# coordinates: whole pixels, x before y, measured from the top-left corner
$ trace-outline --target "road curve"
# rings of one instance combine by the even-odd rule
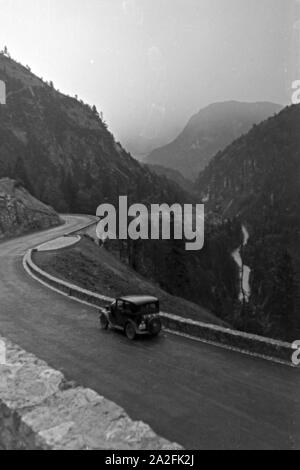
[[[0,243],[0,333],[60,370],[70,379],[91,388],[125,408],[131,418],[147,422],[157,433],[190,449],[300,449],[300,375],[298,370],[172,335],[164,335],[156,340],[140,339],[131,344],[122,334],[99,331],[95,309],[75,302],[42,286],[27,275],[22,267],[22,258],[26,250],[83,225],[87,217],[68,216],[65,226]]]

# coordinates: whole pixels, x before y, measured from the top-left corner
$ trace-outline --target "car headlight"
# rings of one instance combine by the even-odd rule
[[[147,327],[145,321],[142,321],[139,326],[140,331],[141,330],[145,330]]]

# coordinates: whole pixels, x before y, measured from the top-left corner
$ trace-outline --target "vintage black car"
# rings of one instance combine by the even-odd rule
[[[161,333],[162,325],[159,313],[160,313],[160,307],[158,298],[147,296],[129,296],[127,297],[122,297],[117,299],[109,306],[105,310],[100,316],[100,322],[101,328],[105,330],[110,327],[116,329],[124,331],[129,340],[134,340],[137,335],[149,335],[155,337]]]

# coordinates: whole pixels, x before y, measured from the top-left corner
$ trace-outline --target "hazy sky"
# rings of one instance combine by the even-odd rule
[[[249,101],[267,100],[285,104],[290,100],[290,81],[300,78],[300,64],[296,62],[296,49],[300,44],[295,26],[297,15],[296,0],[0,0],[0,48],[6,45],[14,58],[25,64],[29,64],[36,74],[54,82],[55,86],[67,94],[76,95],[104,112],[104,116],[114,134],[124,142],[141,135],[149,138],[159,136],[163,128],[168,135],[183,127],[190,116],[211,102],[233,99]]]

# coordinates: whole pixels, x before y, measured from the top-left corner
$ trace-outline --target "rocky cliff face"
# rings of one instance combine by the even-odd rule
[[[11,236],[19,235],[31,231],[51,228],[61,223],[60,218],[52,208],[45,205],[33,197],[21,186],[11,179],[0,179],[0,239]]]
[[[281,106],[271,103],[253,103],[231,102],[225,102],[223,103],[216,103],[207,107],[191,118],[183,132],[171,143],[152,152],[146,161],[150,164],[161,165],[178,171],[187,178],[195,180],[200,171],[202,171],[218,151],[222,150],[236,139],[250,130],[253,124],[257,124],[281,110]]]

